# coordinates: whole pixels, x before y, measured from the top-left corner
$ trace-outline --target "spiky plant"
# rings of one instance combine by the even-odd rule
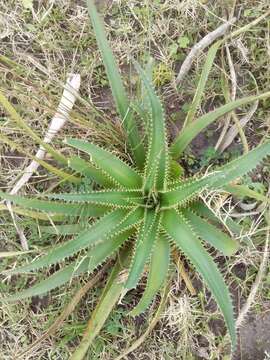
[[[90,274],[109,258],[115,258],[116,262],[108,282],[90,322],[82,342],[71,359],[82,359],[89,345],[100,330],[113,307],[126,292],[136,287],[147,265],[149,270],[147,284],[144,293],[137,306],[132,310],[131,315],[136,316],[147,308],[166,281],[170,262],[170,253],[176,249],[187,258],[211,291],[224,316],[231,337],[232,347],[236,345],[236,333],[231,299],[223,278],[213,260],[203,245],[203,241],[215,248],[226,256],[231,256],[239,248],[237,241],[214,225],[221,225],[219,219],[206,207],[200,197],[201,192],[222,189],[227,191],[233,188],[226,186],[256,167],[263,158],[270,153],[270,143],[267,142],[228,164],[205,175],[191,178],[175,178],[176,159],[180,156],[197,134],[221,116],[242,105],[270,96],[270,92],[257,96],[244,98],[227,104],[188,123],[169,147],[168,144],[165,118],[162,105],[152,86],[149,71],[145,71],[135,62],[135,67],[143,84],[144,102],[130,101],[124,89],[117,66],[105,36],[105,32],[92,0],[88,0],[88,8],[115,102],[125,130],[130,162],[128,163],[105,149],[91,143],[77,139],[67,139],[65,143],[88,156],[88,161],[76,156],[68,159],[68,166],[83,178],[90,178],[96,185],[96,191],[73,193],[59,193],[43,195],[48,199],[27,198],[0,193],[1,198],[13,202],[15,211],[44,219],[48,218],[54,222],[54,226],[43,227],[43,231],[74,235],[73,239],[53,248],[45,255],[24,266],[10,270],[7,274],[19,274],[38,270],[61,262],[61,269],[30,288],[6,298],[7,301],[14,301],[45,293],[68,282],[72,279],[84,273]],[[210,49],[189,115],[189,120],[194,116],[196,108],[201,99],[204,88],[218,45]],[[14,117],[14,111],[2,101],[9,113]],[[119,280],[124,269],[127,276]],[[59,159],[63,164],[63,156]],[[232,189],[237,192],[237,186]]]

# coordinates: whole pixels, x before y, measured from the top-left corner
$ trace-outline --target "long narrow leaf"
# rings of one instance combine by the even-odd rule
[[[14,273],[22,273],[31,271],[54,264],[62,260],[75,254],[81,250],[95,245],[103,241],[110,241],[110,239],[133,227],[141,221],[143,212],[142,208],[134,208],[136,209],[129,212],[122,209],[115,210],[106,215],[105,215],[91,226],[81,232],[73,239],[57,247],[55,247],[47,254],[27,265],[8,271],[9,274]]]
[[[78,275],[83,272],[87,272],[87,258],[81,262],[80,266],[76,269],[76,264],[75,262],[67,266],[50,276],[31,287],[6,298],[1,299],[8,302],[20,300],[30,297],[40,295],[48,292],[70,281],[72,277]]]
[[[199,216],[194,213],[188,209],[184,209],[180,211],[184,216],[190,223],[191,226],[194,230],[197,235],[203,240],[204,240],[213,246],[227,256],[230,256],[236,252],[239,246],[237,241],[215,227],[208,222],[204,220]]]
[[[173,189],[163,193],[161,196],[161,202],[163,208],[176,206],[184,203],[188,200],[194,197],[204,190],[209,190],[221,188],[236,179],[244,175],[256,167],[266,156],[270,154],[270,141],[267,141],[266,143],[257,147],[248,153],[243,155],[240,157],[221,167],[215,171],[199,179],[185,182],[181,181],[179,186],[177,186]]]
[[[140,191],[135,190],[125,191],[114,189],[115,190],[110,190],[94,191],[86,193],[82,192],[78,193],[49,194],[45,196],[52,199],[64,200],[62,201],[81,203],[91,203],[97,205],[101,205],[119,207],[129,207],[135,203],[139,204],[143,204],[143,200]]]
[[[176,138],[170,148],[170,153],[173,158],[178,158],[185,149],[197,135],[209,125],[222,116],[235,109],[239,107],[255,101],[264,99],[270,97],[270,92],[267,92],[260,95],[255,96],[251,96],[236,100],[229,103],[220,107],[219,108],[200,117],[195,121],[187,126]]]
[[[190,204],[190,209],[198,215],[202,217],[206,220],[211,222],[215,225],[221,225],[221,226],[225,224],[228,229],[233,233],[237,235],[241,235],[242,227],[228,216],[222,216],[223,218],[221,222],[221,219],[215,214],[213,209],[213,211],[208,208],[202,201],[196,201],[192,204]]]
[[[215,264],[198,239],[194,234],[182,216],[181,216],[174,209],[165,211],[164,216],[162,220],[162,224],[166,232],[179,248],[191,261],[196,269],[201,275],[203,279],[208,286],[215,298],[224,316],[231,338],[233,349],[236,345],[236,334],[232,303],[228,290],[222,277]]]
[[[214,60],[218,49],[220,46],[220,42],[216,42],[215,44],[211,46],[207,54],[207,56],[203,67],[198,85],[197,85],[195,94],[190,108],[187,114],[183,127],[183,129],[188,125],[193,122],[196,111],[200,105],[207,81],[208,78],[213,65]]]
[[[3,300],[8,302],[15,301],[34,296],[41,295],[50,291],[68,282],[73,278],[78,276],[83,273],[87,272],[90,273],[94,270],[118,249],[132,233],[132,230],[129,230],[106,242],[99,244],[88,252],[87,256],[78,264],[75,261],[62,269],[31,287],[14,295],[4,298]]]
[[[130,148],[134,155],[136,163],[141,169],[144,162],[144,150],[140,135],[131,110],[129,106],[129,100],[126,94],[121,78],[118,68],[111,49],[107,40],[104,27],[97,12],[95,5],[93,0],[87,0],[88,10],[96,37],[99,49],[100,49],[103,60],[117,109],[122,119],[124,127],[126,131]]]
[[[102,328],[105,322],[108,318],[112,310],[117,303],[123,290],[123,283],[119,279],[121,271],[125,270],[128,260],[128,255],[127,251],[123,250],[120,254],[119,259],[115,265],[112,271],[109,279],[105,287],[97,305],[91,316],[81,342],[69,360],[82,360],[84,359],[88,349]]]
[[[228,184],[234,180],[241,177],[253,169],[255,169],[260,162],[265,158],[270,155],[270,141],[268,140],[263,144],[258,146],[252,150],[238,158],[217,169],[216,175],[214,172],[211,176],[211,179],[209,185],[211,189],[215,188],[219,188],[223,186]]]
[[[164,236],[160,236],[157,240],[151,258],[150,265],[150,269],[148,277],[147,284],[146,288],[138,304],[130,313],[131,316],[136,316],[145,311],[150,304],[154,297],[161,288],[167,276],[169,266],[170,254],[170,248],[168,240]]]
[[[168,155],[166,131],[164,113],[162,105],[159,99],[155,93],[145,73],[139,65],[135,62],[135,66],[144,84],[151,106],[151,114],[149,130],[148,149],[145,168],[145,179],[144,188],[147,192],[154,187],[158,189],[164,189],[166,176],[168,169]]]
[[[115,156],[111,153],[97,146],[85,141],[74,139],[69,139],[65,141],[69,145],[90,155],[90,160],[93,162],[109,176],[112,181],[118,185],[133,189],[137,188],[137,189],[141,188],[142,184],[142,179],[140,175],[128,165],[124,162]]]
[[[83,249],[94,245],[98,242],[100,242],[106,238],[121,221],[126,214],[126,210],[119,209],[112,212],[102,217],[99,221],[95,222],[92,226],[81,232],[78,236],[71,240],[57,247],[53,247],[51,251],[47,254],[27,265],[8,271],[10,273],[19,273],[32,271],[44,267],[49,266],[75,254],[79,251]]]
[[[156,214],[154,210],[146,210],[145,215],[144,221],[141,226],[135,246],[134,253],[132,260],[128,278],[124,288],[129,289],[127,290],[134,288],[137,284],[143,272],[146,263],[150,257],[152,249],[154,245],[157,235],[159,225],[159,221],[160,217]]]
[[[87,177],[96,182],[96,183],[105,187],[113,187],[113,183],[105,174],[104,175],[100,169],[96,168],[90,163],[84,160],[79,157],[74,156],[68,159],[68,166],[75,171]]]
[[[65,215],[76,217],[98,217],[109,211],[111,207],[103,207],[99,205],[79,204],[70,204],[59,202],[40,200],[33,198],[28,198],[20,196],[15,195],[11,195],[0,191],[0,198],[11,201],[13,203],[19,205],[24,208],[30,209],[37,210],[52,216],[56,214]]]

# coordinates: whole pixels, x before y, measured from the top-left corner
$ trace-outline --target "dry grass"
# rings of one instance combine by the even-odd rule
[[[1,87],[25,120],[40,136],[44,135],[58,102],[68,72],[79,72],[82,78],[81,97],[74,109],[70,121],[53,143],[65,153],[70,150],[63,148],[62,140],[66,134],[83,138],[91,138],[114,148],[116,152],[124,152],[125,144],[108,89],[103,67],[89,23],[84,2],[70,0],[34,1],[33,10],[25,9],[21,1],[9,0],[0,0],[0,53],[13,61],[8,63],[0,54]],[[131,57],[145,61],[149,50],[157,62],[155,72],[166,107],[173,134],[175,127],[179,126],[185,113],[185,108],[191,101],[205,54],[201,54],[194,64],[190,74],[179,91],[175,88],[174,77],[189,48],[207,33],[213,30],[225,19],[232,6],[227,1],[171,0],[160,1],[103,0],[98,2],[100,8],[106,15],[106,25],[114,52],[118,59],[127,84],[130,77],[132,83],[131,92],[136,92],[135,82],[136,76],[128,64]],[[229,351],[221,316],[208,292],[186,264],[191,279],[198,292],[198,296],[191,296],[179,276],[175,277],[167,307],[154,333],[147,340],[129,359],[214,359],[225,359]],[[75,281],[68,288],[55,291],[38,304],[30,300],[13,305],[1,305],[0,316],[0,358],[4,360],[14,359],[15,354],[43,333],[78,285]],[[238,78],[237,96],[254,92],[254,76],[261,92],[270,88],[270,24],[268,19],[248,33],[229,44]],[[236,310],[240,309],[248,295],[261,262],[266,225],[263,219],[256,223],[258,216],[251,219],[247,216],[240,219],[246,233],[252,228],[252,235],[240,237],[242,248],[236,256],[226,260],[216,253],[216,258],[233,292]],[[147,314],[138,320],[129,319],[125,316],[126,304],[115,310],[104,330],[89,353],[88,359],[112,360],[120,351],[133,342],[144,329]],[[93,289],[57,334],[43,343],[25,359],[67,359],[76,344],[100,289]],[[28,163],[28,159],[4,144],[0,144],[0,184],[2,189],[9,189]],[[270,118],[269,101],[262,102],[245,131],[250,146],[269,136]],[[224,101],[220,84],[221,63],[219,54],[205,94],[203,112]],[[240,27],[269,8],[268,0],[255,1],[249,0],[232,2],[236,3],[235,12],[240,18],[235,25]],[[0,128],[3,133],[34,154],[36,147],[26,135],[13,124],[4,113],[0,113]],[[9,215],[1,213],[0,226],[1,250],[21,249]],[[35,223],[21,217],[20,224],[24,229],[31,248],[36,249],[52,241],[40,236]],[[57,182],[41,169],[24,188],[25,193],[38,193]],[[259,312],[270,301],[267,279],[261,288],[252,311]],[[19,290],[34,279],[18,279],[17,283],[6,278],[1,285],[2,292]],[[265,185],[269,179],[269,169],[266,164],[261,172],[253,176],[254,181]],[[205,140],[212,146],[211,137],[216,136],[218,125]],[[3,259],[0,264],[3,269],[13,259]],[[223,158],[231,156],[230,150]],[[192,155],[186,161],[193,161]],[[244,211],[236,207],[237,212]],[[149,312],[155,309],[155,303]]]

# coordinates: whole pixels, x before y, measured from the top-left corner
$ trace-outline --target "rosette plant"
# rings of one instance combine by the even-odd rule
[[[104,28],[92,0],[88,0],[89,13],[106,70],[117,109],[125,131],[129,162],[92,143],[72,138],[65,139],[66,144],[85,154],[86,159],[78,156],[68,158],[68,165],[75,175],[91,179],[95,185],[95,191],[72,193],[56,193],[43,195],[44,199],[15,196],[0,192],[1,198],[12,202],[16,211],[30,215],[41,214],[43,219],[48,218],[55,223],[42,228],[46,232],[73,235],[71,239],[54,247],[46,254],[23,266],[11,270],[7,270],[8,274],[19,274],[32,272],[59,263],[60,269],[33,286],[13,295],[6,297],[5,301],[16,301],[29,297],[43,294],[66,283],[84,273],[91,274],[99,265],[104,263],[109,259],[115,259],[115,264],[103,293],[91,319],[81,344],[75,352],[72,359],[80,359],[85,355],[90,344],[100,330],[115,304],[129,290],[135,288],[147,267],[148,279],[144,292],[136,307],[131,311],[131,315],[135,316],[146,310],[168,279],[171,252],[177,250],[186,257],[208,287],[222,312],[234,347],[237,341],[231,297],[222,276],[206,248],[210,246],[230,257],[238,248],[238,242],[229,235],[218,218],[205,205],[200,197],[202,192],[216,190],[237,191],[237,185],[229,184],[256,167],[270,152],[270,145],[269,141],[231,162],[204,175],[188,178],[175,175],[176,161],[191,142],[203,129],[223,115],[242,105],[270,96],[269,92],[261,95],[242,98],[188,122],[170,146],[168,142],[164,110],[151,82],[151,76],[136,63],[134,65],[141,79],[144,96],[144,102],[130,100],[126,93],[113,55],[105,36]],[[201,77],[189,116],[195,115],[194,107],[200,100],[204,87],[217,47],[209,51]]]

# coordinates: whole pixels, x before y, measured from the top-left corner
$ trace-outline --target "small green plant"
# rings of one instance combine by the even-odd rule
[[[226,256],[231,256],[238,248],[238,242],[216,226],[221,226],[219,219],[206,207],[200,197],[201,192],[222,189],[237,192],[237,185],[228,185],[234,180],[240,178],[258,165],[270,152],[270,145],[269,141],[231,162],[202,176],[187,179],[178,175],[183,173],[177,170],[177,160],[195,137],[211,123],[223,115],[242,105],[270,96],[270,92],[260,95],[243,98],[227,104],[192,121],[201,98],[206,80],[218,47],[210,49],[193,102],[188,112],[186,125],[169,147],[167,139],[165,117],[162,105],[152,86],[149,71],[150,65],[145,72],[135,61],[134,65],[140,77],[144,96],[142,101],[129,100],[122,83],[119,71],[105,36],[105,32],[92,0],[87,0],[89,13],[103,60],[118,112],[121,118],[125,132],[131,162],[128,163],[107,150],[88,142],[72,138],[66,139],[65,143],[90,157],[87,161],[77,156],[67,159],[47,145],[46,149],[62,164],[67,165],[74,172],[69,179],[77,183],[78,177],[90,179],[96,184],[96,190],[87,192],[45,194],[43,199],[14,196],[0,191],[0,198],[11,201],[15,206],[14,211],[45,220],[48,219],[55,224],[42,227],[43,232],[70,235],[75,235],[72,239],[52,249],[45,255],[24,266],[6,271],[9,275],[32,272],[61,262],[61,269],[35,285],[19,293],[4,298],[5,301],[15,301],[45,293],[66,283],[84,273],[91,273],[110,258],[114,258],[115,262],[105,288],[88,324],[82,341],[71,359],[82,359],[120,297],[137,286],[147,264],[149,268],[147,285],[143,295],[136,307],[131,311],[131,315],[135,316],[146,310],[155,296],[168,280],[170,253],[176,248],[189,260],[211,291],[224,316],[234,349],[237,341],[232,304],[229,292],[215,263],[204,247],[202,240],[222,252]],[[0,101],[13,118],[20,124],[18,115],[2,94]],[[46,166],[49,170],[53,171],[68,181],[68,173]],[[32,137],[40,142],[37,136],[30,132]],[[253,197],[255,192],[249,191],[248,195]],[[240,191],[245,191],[243,184]],[[140,117],[141,122],[134,121]],[[64,263],[69,258],[68,264]]]
[[[165,85],[165,84],[170,82],[172,78],[172,72],[168,65],[164,64],[165,63],[161,63],[159,64],[153,68],[153,84],[158,87],[161,86]]]

